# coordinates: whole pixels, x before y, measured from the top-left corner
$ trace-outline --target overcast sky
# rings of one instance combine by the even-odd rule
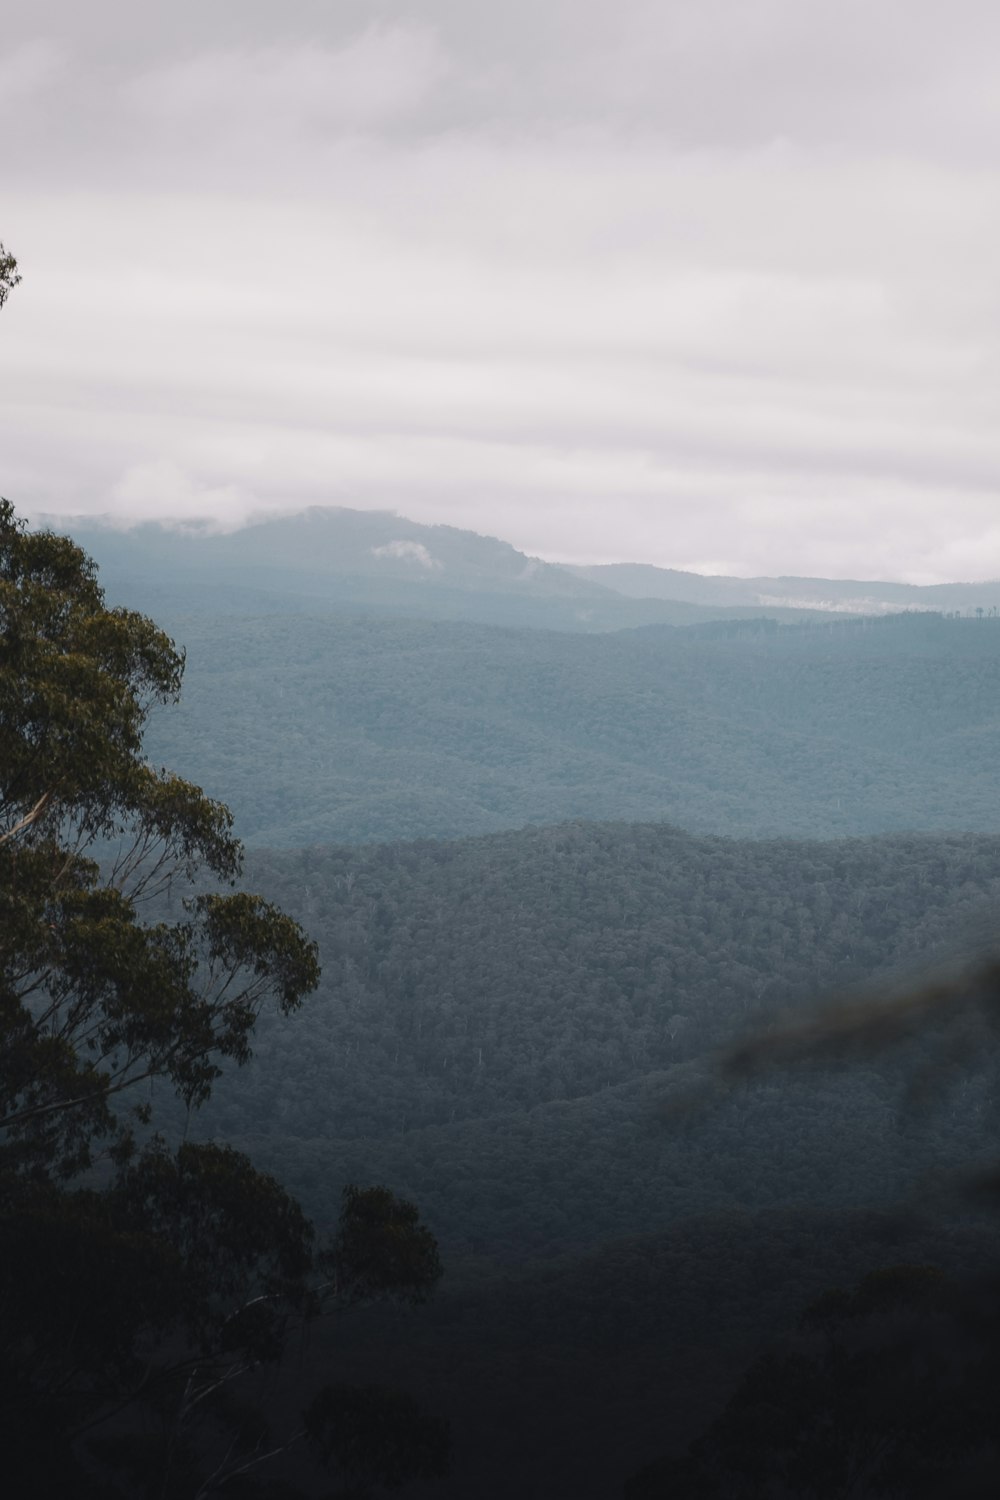
[[[0,317],[0,489],[23,512],[224,518],[323,504],[375,507],[497,534],[532,554],[577,561],[639,560],[708,572],[817,574],[930,581],[1000,577],[1000,9],[994,0],[418,0],[405,4],[298,0],[34,0],[6,13],[0,44],[0,234],[25,275]]]

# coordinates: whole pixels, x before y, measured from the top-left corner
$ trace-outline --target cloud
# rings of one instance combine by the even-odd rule
[[[370,548],[374,557],[415,562],[419,567],[429,571],[440,569],[443,565],[440,560],[434,558],[424,544],[408,540],[393,540],[381,546]]]
[[[1000,307],[994,252],[1000,229],[1000,107],[992,79],[1000,11],[972,0],[814,0],[509,1],[501,10],[439,0],[381,11],[341,0],[324,7],[177,3],[148,17],[112,0],[92,11],[44,0],[45,44],[24,29],[41,22],[18,12],[0,76],[25,80],[1,233],[26,275],[0,322],[0,438],[4,493],[32,508],[223,516],[325,503],[370,505],[505,536],[529,553],[594,560],[621,557],[734,571],[937,577],[1000,574],[996,392],[1000,379]]]
[[[34,39],[25,42],[0,57],[0,114],[14,114],[52,90],[64,74],[65,60],[62,48],[48,39]]]
[[[123,85],[125,104],[140,117],[200,138],[204,147],[206,132],[219,131],[228,136],[279,136],[290,128],[374,127],[412,113],[447,72],[446,58],[431,32],[415,26],[373,24],[335,50],[313,42],[204,53],[142,74]]]
[[[199,482],[169,461],[158,460],[133,466],[110,488],[108,518],[125,521],[138,516],[152,516],[173,521],[198,523],[199,528],[224,531],[234,529],[260,508],[252,493],[233,485],[207,485]]]

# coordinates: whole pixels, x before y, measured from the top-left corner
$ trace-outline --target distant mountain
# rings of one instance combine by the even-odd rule
[[[876,615],[906,610],[959,611],[967,613],[1000,609],[1000,581],[921,586],[889,581],[866,581],[787,576],[747,578],[704,575],[644,564],[623,563],[592,566],[567,566],[566,571],[582,581],[600,584],[633,599],[681,601],[706,607],[754,607],[769,612],[775,609],[823,611]]]
[[[518,594],[544,593],[587,599],[603,593],[603,587],[573,578],[565,569],[526,556],[504,541],[452,526],[424,526],[390,512],[313,507],[297,514],[256,521],[229,533],[198,526],[171,527],[161,523],[146,523],[107,539],[122,559],[143,559],[195,571],[255,571],[262,581],[283,588],[291,574],[317,586],[328,576],[343,575],[412,582],[444,583],[453,588],[473,589],[485,586]]]
[[[172,617],[192,613],[325,613],[343,609],[418,618],[461,620],[597,633],[651,623],[687,624],[711,618],[767,614],[775,618],[796,618],[791,610],[711,603],[708,607],[682,599],[628,597],[615,586],[576,575],[573,571],[525,555],[504,541],[454,527],[422,525],[388,512],[315,507],[302,513],[258,521],[231,532],[213,531],[209,526],[144,523],[127,530],[86,518],[52,518],[54,528],[67,530],[97,559],[109,598]]]
[[[97,560],[110,598],[140,604],[152,613],[321,613],[344,609],[419,618],[461,620],[598,633],[654,623],[689,624],[715,618],[767,617],[787,621],[832,612],[877,615],[907,609],[973,613],[1000,608],[1000,582],[919,586],[898,583],[787,577],[736,578],[704,575],[632,562],[584,567],[552,564],[526,555],[505,541],[453,526],[420,524],[390,512],[314,507],[299,513],[254,521],[232,532],[220,532],[208,524],[142,523],[128,529],[94,518],[51,518],[54,528],[69,530]]]

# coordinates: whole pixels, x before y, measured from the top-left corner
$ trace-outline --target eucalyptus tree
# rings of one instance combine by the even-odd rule
[[[265,1436],[263,1417],[247,1418],[246,1379],[279,1357],[289,1332],[332,1305],[375,1294],[422,1300],[441,1275],[435,1243],[412,1207],[384,1189],[349,1190],[337,1237],[322,1244],[296,1201],[240,1153],[217,1143],[171,1146],[153,1131],[152,1090],[172,1091],[191,1107],[205,1101],[223,1066],[246,1063],[262,1006],[292,1013],[319,981],[317,947],[280,908],[237,886],[243,856],[227,807],[143,756],[143,734],[151,711],[180,693],[184,655],[146,616],[107,605],[92,562],[68,537],[28,530],[7,501],[0,501],[0,1405],[5,1475],[34,1491],[198,1497],[214,1493],[303,1437],[355,1479],[380,1474],[378,1392],[359,1403],[344,1386],[328,1386],[306,1406],[298,1427],[279,1441]],[[395,1450],[393,1473],[434,1471],[446,1446],[440,1427],[407,1411],[405,1420],[421,1439]]]
[[[20,283],[22,278],[18,271],[16,258],[5,248],[4,244],[0,241],[0,309],[4,306],[11,290]]]
[[[91,1165],[97,1145],[127,1152],[135,1108],[119,1108],[140,1083],[163,1078],[191,1104],[204,1100],[224,1058],[246,1062],[255,1019],[267,1000],[289,1013],[316,986],[319,975],[316,947],[290,918],[258,897],[233,888],[243,856],[226,808],[183,779],[146,763],[142,733],[152,708],[179,695],[184,656],[154,623],[134,611],[107,608],[92,561],[66,537],[28,531],[7,501],[0,501],[0,1033],[0,1160],[6,1169],[68,1177]],[[185,888],[182,921],[148,920],[156,895],[178,886]],[[208,878],[222,889],[201,889]]]

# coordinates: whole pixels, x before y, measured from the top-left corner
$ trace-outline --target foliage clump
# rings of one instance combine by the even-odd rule
[[[359,1481],[434,1471],[443,1461],[445,1429],[407,1409],[395,1427],[388,1397],[382,1419],[396,1446],[388,1467],[330,1424],[347,1403],[321,1391],[290,1435],[275,1438],[260,1407],[247,1404],[246,1381],[279,1358],[290,1332],[333,1305],[379,1294],[420,1301],[441,1276],[435,1244],[412,1207],[384,1188],[349,1190],[339,1237],[323,1244],[294,1198],[241,1153],[214,1141],[172,1147],[151,1129],[154,1084],[192,1108],[206,1101],[224,1063],[246,1063],[258,1015],[268,1003],[285,1016],[296,1010],[320,979],[316,944],[277,905],[235,887],[243,859],[227,807],[143,757],[143,736],[151,710],[178,697],[185,659],[168,636],[140,613],[107,607],[92,561],[68,537],[29,532],[7,501],[0,501],[0,1314],[0,1390],[6,1475],[52,1493],[206,1496],[221,1491],[305,1438]],[[164,920],[163,908],[179,887],[181,916]]]

